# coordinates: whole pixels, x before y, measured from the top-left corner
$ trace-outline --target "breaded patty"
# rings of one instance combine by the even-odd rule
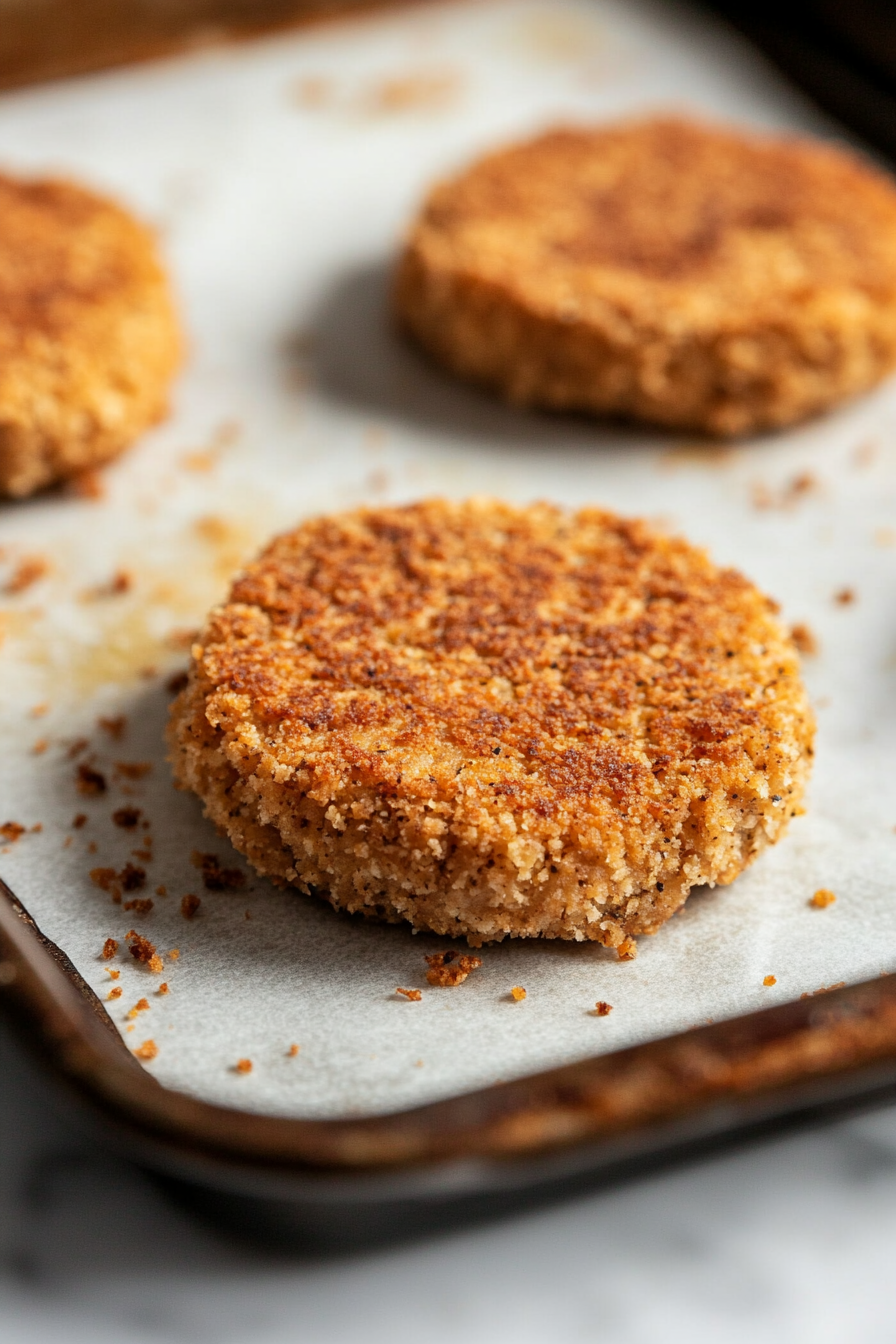
[[[889,178],[840,149],[807,139],[762,137],[668,117],[590,129],[560,129],[486,157],[432,191],[410,233],[397,275],[395,303],[402,324],[439,360],[457,373],[494,388],[516,403],[634,417],[663,425],[732,436],[797,421],[868,389],[896,366],[896,189]]]
[[[654,931],[681,906],[693,885],[731,882],[762,849],[779,838],[799,805],[810,763],[814,728],[794,647],[769,600],[737,572],[717,569],[701,550],[600,510],[570,514],[544,503],[523,509],[487,499],[458,503],[433,500],[406,507],[371,509],[315,519],[276,539],[237,581],[195,645],[188,685],[173,706],[169,740],[176,781],[200,795],[208,815],[263,875],[323,894],[337,907],[480,943],[510,935],[594,940],[632,954],[630,935]]]
[[[181,339],[169,289],[151,233],[117,205],[74,184],[56,180],[23,181],[0,175],[0,494],[22,496],[111,459],[166,412],[170,382],[181,357]]]

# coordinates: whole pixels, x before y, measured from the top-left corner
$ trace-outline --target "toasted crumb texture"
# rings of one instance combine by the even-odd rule
[[[117,205],[74,184],[55,180],[19,180],[0,174],[0,494],[22,497],[61,479],[71,477],[111,459],[166,412],[171,380],[181,358],[181,338],[169,289],[151,233]]]
[[[424,956],[429,968],[426,974],[427,982],[431,985],[444,988],[456,986],[464,982],[472,971],[483,965],[480,957],[460,954],[452,950]]]
[[[605,1001],[598,1001],[595,1005],[592,1016],[593,1015],[600,1017],[608,1016],[613,1010],[612,1005]]]
[[[826,908],[836,902],[836,896],[830,889],[818,889],[810,899],[810,905],[816,908]]]
[[[839,148],[805,139],[767,137],[666,117],[593,128],[562,128],[488,156],[431,192],[409,234],[397,275],[394,304],[402,325],[452,371],[498,390],[518,404],[614,414],[719,435],[737,435],[796,422],[871,387],[896,366],[896,191],[887,177]]]
[[[396,987],[395,993],[410,1001],[420,1001],[423,995],[419,989]]]
[[[401,508],[372,509],[316,519],[279,538],[236,580],[227,603],[214,611],[193,654],[189,683],[173,704],[169,740],[176,781],[200,795],[208,815],[262,875],[325,895],[335,906],[446,935],[466,935],[474,946],[511,935],[594,940],[634,956],[633,934],[655,931],[703,883],[728,883],[785,829],[800,800],[810,763],[814,727],[792,642],[767,598],[735,571],[717,569],[701,550],[595,508],[571,515],[545,503],[521,509],[492,500],[430,501]]]

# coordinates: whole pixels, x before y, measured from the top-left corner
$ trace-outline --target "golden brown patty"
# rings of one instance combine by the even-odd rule
[[[181,356],[181,339],[169,291],[151,234],[116,204],[64,181],[20,181],[0,175],[0,494],[21,496],[110,459],[166,412],[169,383]]]
[[[774,615],[774,604],[734,571],[716,569],[701,551],[599,510],[569,514],[545,504],[519,509],[496,501],[432,502],[401,508],[372,509],[316,519],[277,539],[236,582],[227,603],[213,612],[194,654],[189,683],[173,706],[170,740],[176,780],[200,795],[210,817],[262,874],[326,894],[334,905],[478,943],[511,935],[590,939],[631,951],[627,935],[656,930],[700,883],[728,883],[786,828],[804,790],[814,729],[793,644]]]
[[[453,371],[497,389],[517,403],[617,414],[725,435],[788,424],[869,388],[896,366],[896,190],[888,178],[838,149],[806,140],[764,138],[668,118],[593,129],[560,129],[488,156],[432,192],[411,231],[397,276],[396,309],[405,327]]]

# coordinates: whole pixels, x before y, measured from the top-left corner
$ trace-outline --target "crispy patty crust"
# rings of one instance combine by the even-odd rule
[[[593,940],[632,953],[631,934],[654,931],[680,907],[695,884],[731,882],[765,846],[778,840],[798,806],[810,765],[814,729],[795,650],[770,601],[737,572],[717,569],[700,549],[653,533],[645,524],[589,508],[573,515],[544,503],[523,509],[487,499],[452,504],[438,499],[406,507],[371,509],[315,519],[278,538],[236,581],[226,604],[213,611],[194,653],[188,684],[173,705],[169,739],[176,781],[201,797],[208,815],[263,875],[325,895],[337,907],[480,943],[511,935]]]
[[[111,459],[166,412],[170,382],[181,357],[181,338],[168,286],[151,233],[116,204],[69,182],[52,180],[22,181],[0,174],[0,494],[22,496]]]
[[[868,389],[896,366],[896,191],[889,178],[840,149],[807,139],[762,137],[669,117],[591,129],[557,129],[529,142],[491,154],[431,192],[409,234],[397,276],[394,301],[401,322],[435,357],[455,372],[496,389],[519,404],[607,413],[722,435],[736,435],[795,422]]]

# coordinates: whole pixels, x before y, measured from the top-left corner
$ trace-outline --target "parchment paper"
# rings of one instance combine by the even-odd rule
[[[1,508],[3,583],[31,556],[44,557],[49,574],[2,600],[5,641],[0,653],[4,722],[1,819],[35,827],[0,854],[0,872],[103,998],[115,982],[124,992],[107,1006],[132,1048],[152,1038],[159,1052],[148,1066],[164,1084],[218,1102],[294,1116],[336,1116],[405,1107],[896,968],[893,581],[896,558],[896,386],[892,384],[833,416],[786,434],[728,448],[579,420],[517,413],[440,375],[393,336],[384,311],[388,272],[402,227],[429,181],[484,148],[550,123],[676,105],[751,124],[836,133],[737,41],[690,12],[667,5],[489,1],[428,7],[6,96],[0,103],[0,160],[20,171],[60,170],[114,193],[161,228],[193,346],[171,419],[104,475],[104,499],[60,493]],[[170,674],[185,665],[189,636],[242,560],[271,533],[310,513],[368,501],[476,493],[605,505],[662,520],[746,572],[781,600],[787,620],[810,624],[821,649],[805,666],[821,725],[807,815],[733,887],[701,893],[627,965],[587,944],[506,944],[483,951],[484,966],[456,990],[429,990],[422,955],[447,943],[334,914],[326,905],[251,877],[239,891],[208,892],[190,858],[195,849],[238,864],[191,797],[173,791],[161,744]],[[121,867],[129,859],[146,870],[151,913],[125,912],[88,878],[93,866]],[[123,949],[130,927],[149,937],[166,958],[163,975],[148,974]],[[148,833],[117,828],[110,814],[131,804],[151,823],[153,861],[132,857]],[[74,787],[76,765],[88,761],[107,778],[106,794],[84,799]],[[807,904],[819,886],[838,896],[825,911]],[[152,771],[136,781],[115,767],[151,761]],[[202,898],[194,920],[179,913],[185,893]],[[123,945],[109,964],[98,955],[107,936]],[[396,985],[424,990],[420,1003],[395,997]],[[98,718],[128,720],[119,740]],[[614,1005],[607,1018],[589,1014],[598,998]]]

